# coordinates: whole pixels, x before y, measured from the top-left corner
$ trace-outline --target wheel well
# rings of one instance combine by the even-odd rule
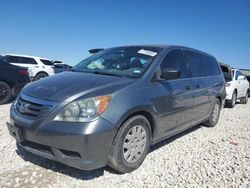
[[[237,89],[235,87],[234,92],[236,92],[236,97],[237,95]]]
[[[14,84],[12,82],[2,79],[0,81],[5,83],[9,85],[11,89],[13,88]]]
[[[155,121],[153,117],[149,112],[145,111],[139,111],[135,112],[130,115],[123,121],[121,125],[130,118],[136,115],[142,115],[148,120],[150,124],[151,134],[151,139],[153,139],[155,131]]]
[[[220,106],[222,103],[222,98],[219,96],[215,97],[218,98],[220,102]]]
[[[48,73],[45,72],[45,71],[41,71],[37,73],[35,77],[39,74],[42,73],[46,74],[48,77]]]

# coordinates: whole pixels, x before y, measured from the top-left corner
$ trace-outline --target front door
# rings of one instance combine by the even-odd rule
[[[183,58],[183,54],[181,50],[175,49],[168,52],[160,66],[161,70],[165,68],[173,68],[179,70],[181,74],[179,78],[175,80],[164,80],[157,84],[154,91],[158,92],[158,97],[153,100],[154,106],[156,111],[158,115],[158,121],[159,133],[164,136],[164,135],[173,133],[185,126],[189,125],[193,120],[193,103],[194,105],[193,93],[190,80],[189,75],[186,64]]]

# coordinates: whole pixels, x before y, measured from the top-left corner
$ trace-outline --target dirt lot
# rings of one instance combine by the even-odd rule
[[[8,120],[10,104],[0,106],[0,187],[120,187],[218,187],[246,187],[250,188],[250,102],[246,105],[237,104],[234,109],[230,109],[226,108],[222,110],[221,118],[217,126],[212,128],[197,126],[186,132],[164,141],[152,147],[151,151],[140,168],[132,173],[122,175],[118,174],[111,169],[107,167],[88,172],[75,169],[31,154],[23,151],[17,150],[15,142],[13,138],[9,136],[5,122]]]

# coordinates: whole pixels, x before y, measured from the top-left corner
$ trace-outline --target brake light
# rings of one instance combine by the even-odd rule
[[[28,75],[28,71],[26,70],[19,70],[19,73],[24,75]]]

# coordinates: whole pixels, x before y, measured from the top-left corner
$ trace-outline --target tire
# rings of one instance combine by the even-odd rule
[[[249,91],[247,91],[245,97],[240,100],[241,104],[247,104],[248,100]]]
[[[11,98],[12,96],[12,92],[11,88],[7,83],[0,81],[0,104],[4,104],[8,102]]]
[[[46,73],[38,73],[35,77],[35,81],[39,80],[48,76]]]
[[[132,171],[136,169],[141,165],[145,158],[148,152],[150,147],[151,133],[150,124],[148,119],[141,115],[137,115],[132,117],[125,121],[119,130],[112,144],[109,156],[109,160],[108,165],[112,168],[116,170],[121,173],[127,173]]]
[[[232,99],[229,101],[228,106],[229,108],[233,108],[235,106],[237,98],[237,94],[235,90],[232,95]]]
[[[208,127],[214,127],[218,122],[220,116],[221,104],[220,100],[217,98],[212,110],[211,114],[209,118],[205,123],[204,121],[204,125]]]

